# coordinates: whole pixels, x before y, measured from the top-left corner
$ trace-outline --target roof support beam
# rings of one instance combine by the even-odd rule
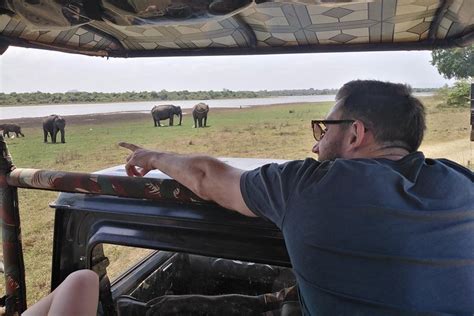
[[[436,40],[436,36],[441,22],[454,0],[442,0],[443,3],[440,5],[435,14],[435,16],[431,24],[431,25],[428,36],[428,40],[434,41]]]

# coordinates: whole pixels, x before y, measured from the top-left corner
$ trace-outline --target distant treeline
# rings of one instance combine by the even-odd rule
[[[337,93],[337,89],[314,89],[309,89],[275,90],[270,91],[266,90],[254,91],[235,91],[224,89],[221,91],[189,91],[185,90],[179,91],[172,91],[162,90],[158,92],[152,91],[113,93],[89,92],[44,93],[42,92],[26,93],[0,93],[0,106],[5,105],[51,104],[86,103],[102,103],[144,101],[186,100],[232,99],[235,98],[261,98],[266,97],[289,96],[322,95],[329,95]],[[415,92],[428,92],[435,91],[438,89],[432,88],[426,89],[414,89]]]

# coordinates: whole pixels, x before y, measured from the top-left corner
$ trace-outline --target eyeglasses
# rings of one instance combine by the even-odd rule
[[[320,141],[326,133],[327,129],[326,125],[333,124],[334,124],[354,123],[356,121],[354,120],[312,120],[311,122],[311,126],[313,131],[313,135],[316,141]]]

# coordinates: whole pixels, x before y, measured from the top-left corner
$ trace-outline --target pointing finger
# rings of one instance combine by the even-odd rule
[[[119,142],[119,144],[118,145],[124,148],[126,148],[132,151],[137,151],[135,150],[142,148],[138,146],[130,143],[124,142]]]
[[[141,177],[142,176],[139,170],[138,171],[136,166],[131,166],[131,170],[133,174],[133,176],[137,177]]]
[[[128,164],[125,167],[126,172],[128,176],[134,176],[141,177],[141,175],[138,171],[135,166]]]
[[[143,176],[141,177],[145,176],[150,170],[151,169],[142,168],[139,170],[140,176]]]

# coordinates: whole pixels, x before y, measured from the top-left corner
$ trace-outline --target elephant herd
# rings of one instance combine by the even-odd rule
[[[48,135],[50,138],[52,143],[56,143],[58,132],[61,136],[61,143],[65,143],[65,130],[66,122],[64,118],[58,115],[54,114],[43,119],[42,123],[44,136],[44,142],[48,143]],[[173,126],[174,122],[174,117],[175,115],[179,117],[179,125],[182,125],[182,111],[180,106],[168,105],[159,105],[153,107],[151,111],[155,127],[161,126],[160,121],[161,120],[169,119],[169,126]],[[194,127],[207,127],[207,118],[209,110],[209,106],[204,103],[198,103],[193,107],[192,114],[194,122]],[[0,124],[0,131],[2,131],[4,136],[10,137],[10,133],[14,133],[18,137],[20,136],[25,137],[21,130],[21,127],[17,124],[8,123],[4,124]]]
[[[56,143],[57,138],[57,134],[60,133],[61,135],[61,143],[65,143],[65,128],[66,122],[64,118],[58,115],[53,114],[43,119],[42,123],[44,136],[44,142],[47,143],[49,134],[52,143]],[[3,131],[3,136],[10,137],[10,133],[15,133],[18,138],[20,136],[25,137],[25,136],[21,131],[21,127],[17,124],[10,124],[0,124],[0,131]]]
[[[182,123],[182,110],[180,106],[168,105],[159,105],[153,107],[151,111],[155,127],[161,127],[160,120],[164,120],[169,119],[169,126],[173,126],[174,122],[174,118],[175,114],[179,119],[179,125],[183,124]],[[194,127],[207,127],[207,118],[209,110],[209,106],[204,103],[198,103],[193,107],[192,114],[194,122]]]

